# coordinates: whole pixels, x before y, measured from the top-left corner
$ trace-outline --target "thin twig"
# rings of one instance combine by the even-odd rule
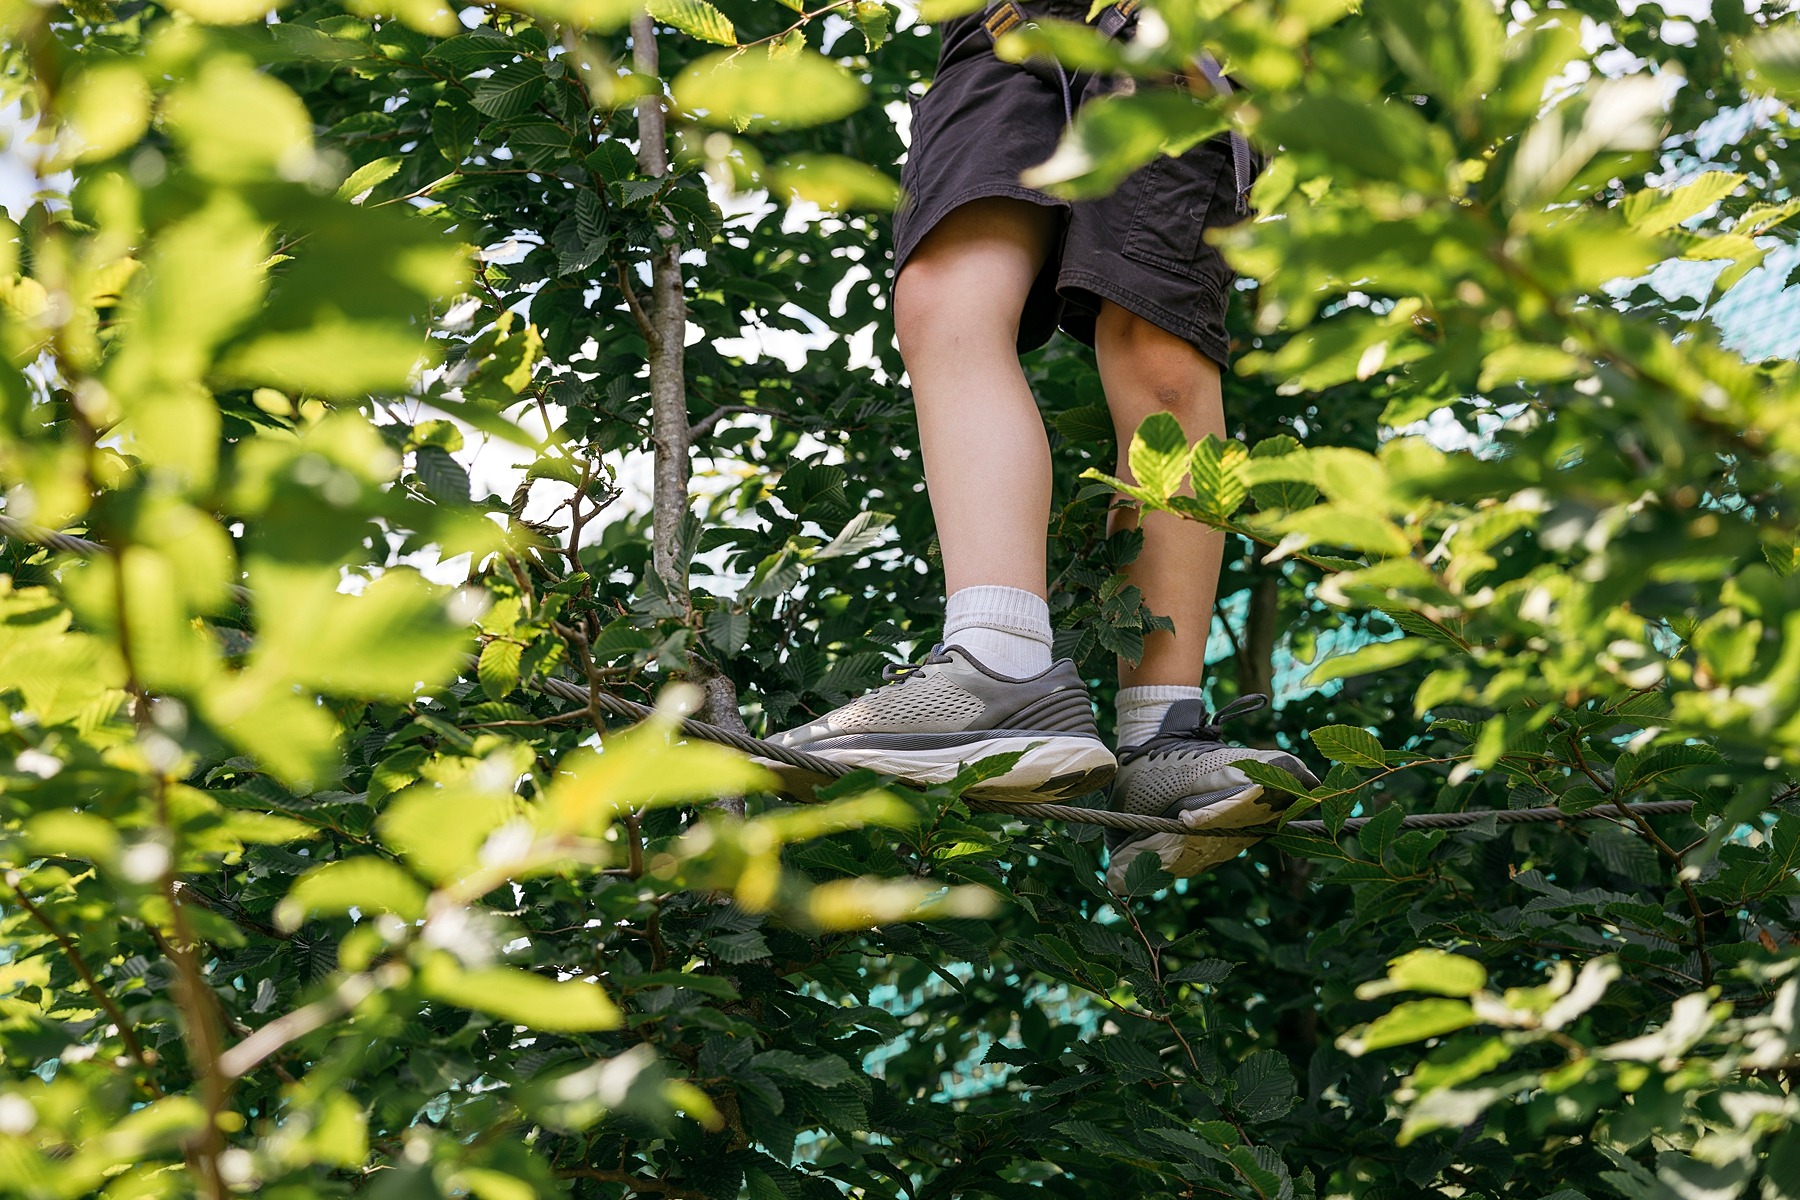
[[[289,1044],[321,1028],[352,1010],[378,988],[382,982],[373,971],[364,971],[344,978],[329,996],[289,1012],[263,1026],[224,1052],[219,1058],[219,1070],[226,1078],[234,1081],[241,1078],[263,1061]]]
[[[16,873],[7,872],[0,876],[19,904],[56,942],[97,1003],[102,1007],[117,1029],[122,1043],[146,1073],[144,1083],[147,1089],[159,1098],[164,1094],[151,1075],[153,1060],[139,1042],[129,1021],[104,989],[73,941],[60,930],[16,882]]]

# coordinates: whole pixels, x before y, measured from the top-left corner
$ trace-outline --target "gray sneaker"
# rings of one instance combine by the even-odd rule
[[[1251,781],[1235,764],[1252,758],[1289,773],[1304,790],[1318,786],[1318,780],[1299,759],[1285,752],[1229,746],[1220,740],[1220,727],[1225,720],[1267,707],[1267,696],[1243,696],[1209,717],[1202,700],[1182,700],[1173,704],[1156,735],[1142,745],[1121,749],[1110,805],[1113,811],[1175,818],[1192,827],[1233,828],[1271,822],[1294,798]],[[1133,861],[1143,853],[1154,853],[1165,870],[1180,878],[1196,876],[1237,856],[1256,840],[1111,830],[1108,834],[1109,862],[1106,881],[1114,892],[1123,892],[1125,877]]]
[[[1116,770],[1116,760],[1099,736],[1086,685],[1070,660],[1061,660],[1037,676],[1016,680],[991,671],[964,648],[937,646],[920,664],[885,667],[886,685],[797,729],[773,735],[768,741],[853,767],[866,768],[923,786],[948,782],[965,766],[992,756],[1023,750],[1022,758],[1004,774],[969,787],[967,794],[982,799],[1021,802],[1047,802],[1082,795],[1105,786]],[[757,761],[782,775],[789,787],[804,794],[823,780],[795,768],[766,759]]]

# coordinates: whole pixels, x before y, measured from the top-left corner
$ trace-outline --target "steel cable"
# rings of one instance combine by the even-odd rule
[[[1191,827],[1178,820],[1066,805],[991,801],[964,797],[970,810],[1149,833],[1172,833],[1190,837],[1253,839],[1288,834],[1334,837],[1327,821],[1311,819],[1233,828]],[[1499,824],[1576,821],[1682,813],[1693,809],[1690,799],[1602,805],[1570,814],[1554,807],[1411,814],[1401,817],[1398,830],[1466,828],[1492,818]],[[679,727],[686,736],[734,748],[750,755],[786,764],[834,780],[850,774],[855,768],[700,721],[683,718]],[[602,691],[593,692],[570,680],[539,677],[525,682],[530,689],[585,707],[592,705],[615,717],[640,721],[654,714],[654,708]],[[38,527],[0,514],[0,535],[67,553],[91,556],[106,552],[104,546],[88,539]],[[1351,817],[1339,824],[1338,833],[1356,833],[1377,817]]]

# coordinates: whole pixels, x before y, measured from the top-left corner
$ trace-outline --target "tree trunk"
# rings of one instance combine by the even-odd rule
[[[668,595],[684,611],[689,609],[686,551],[681,544],[682,528],[689,506],[690,451],[684,363],[687,315],[679,245],[673,226],[665,222],[656,228],[656,244],[651,257],[651,301],[647,334],[654,456],[652,564]],[[644,78],[656,81],[655,90],[637,99],[639,169],[646,177],[659,178],[668,173],[668,149],[654,20],[641,13],[631,22],[635,71]]]
[[[1265,694],[1273,697],[1273,653],[1279,631],[1279,594],[1281,566],[1266,564],[1263,559],[1265,551],[1259,548],[1254,551],[1252,579],[1248,601],[1242,650],[1236,664],[1239,695]]]
[[[651,302],[646,336],[652,405],[653,487],[652,568],[690,626],[694,625],[688,581],[688,552],[681,539],[690,504],[691,441],[685,377],[687,314],[680,246],[674,227],[665,221],[656,227],[656,243],[651,256]],[[636,104],[639,138],[638,163],[641,174],[657,179],[668,174],[668,146],[654,20],[641,12],[631,23],[635,71],[656,82],[655,91],[639,98]],[[707,723],[746,733],[733,681],[690,654],[690,670],[706,694],[701,716]],[[725,797],[714,805],[741,817],[745,811],[743,797]]]

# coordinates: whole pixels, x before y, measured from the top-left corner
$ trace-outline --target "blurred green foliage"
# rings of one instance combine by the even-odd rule
[[[1362,644],[1249,734],[1332,764],[1297,814],[1377,817],[1355,836],[1281,835],[1202,880],[1138,873],[1123,901],[1100,889],[1095,830],[1035,828],[857,778],[796,809],[737,755],[669,737],[685,675],[738,692],[755,726],[798,721],[874,684],[884,656],[931,638],[940,594],[886,297],[897,112],[930,78],[931,31],[884,4],[657,1],[658,78],[629,69],[630,0],[536,0],[453,11],[434,0],[133,3],[5,7],[5,82],[46,178],[70,174],[0,240],[0,476],[8,519],[84,533],[106,551],[83,559],[8,540],[0,563],[0,1193],[8,1196],[739,1197],[1103,1195],[1787,1198],[1800,1192],[1791,1073],[1800,1047],[1800,817],[1783,814],[1800,760],[1796,369],[1724,351],[1705,310],[1793,233],[1800,25],[1723,0],[1692,24],[1649,4],[1221,0],[1156,6],[1129,47],[1048,22],[1001,47],[1162,77],[1209,47],[1245,86],[1223,101],[1152,87],[1089,106],[1038,180],[1078,196],[1229,124],[1276,152],[1227,251],[1241,269],[1232,440],[1191,446],[1157,418],[1126,449],[1139,500],[1233,532],[1221,701],[1339,637]],[[1100,682],[1157,619],[1118,575],[1136,545],[1100,532],[1116,450],[1093,367],[1064,342],[1029,362],[1060,455],[1052,539],[1059,643]],[[690,596],[656,577],[632,465],[650,452],[648,262],[669,238],[685,251],[688,396],[697,467]],[[1691,818],[1401,832],[1403,812],[1692,798]],[[660,717],[627,731],[530,688],[542,676],[663,701]],[[677,167],[647,177],[636,154],[638,101],[667,93]],[[1706,303],[1665,300],[1640,276],[1671,256],[1722,264]],[[747,819],[705,801],[747,794]]]

